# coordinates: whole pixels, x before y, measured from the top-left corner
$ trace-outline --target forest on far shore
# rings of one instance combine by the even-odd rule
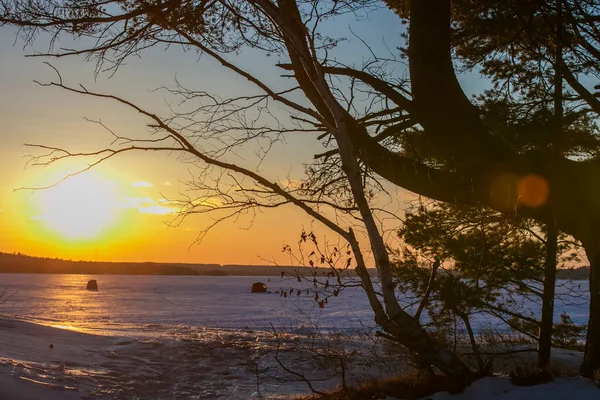
[[[292,269],[297,270],[302,274],[306,272],[315,272],[313,268],[251,265],[190,264],[174,263],[139,262],[115,262],[79,261],[29,256],[19,253],[6,253],[0,252],[0,273],[30,273],[53,274],[89,274],[100,275],[104,274],[117,275],[187,275],[210,276],[278,276]],[[585,280],[589,279],[589,267],[582,266],[577,268],[561,269],[557,270],[557,279]],[[318,268],[317,274],[326,273],[327,268]],[[375,274],[374,268],[371,273]]]
[[[56,258],[47,258],[31,256],[18,253],[8,253],[0,252],[0,273],[72,274],[109,275],[187,275],[210,276],[281,276],[282,272],[287,275],[293,270],[295,275],[314,274],[325,275],[329,269],[323,268],[311,268],[283,266],[243,265],[197,264],[173,263],[141,262],[107,262],[97,261],[67,260]]]

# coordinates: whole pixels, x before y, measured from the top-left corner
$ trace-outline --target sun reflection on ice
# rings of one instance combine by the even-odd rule
[[[87,332],[87,330],[79,326],[70,324],[51,324],[47,326],[49,326],[55,328],[80,332]]]

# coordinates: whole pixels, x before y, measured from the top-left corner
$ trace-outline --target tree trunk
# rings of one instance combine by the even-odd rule
[[[548,369],[551,354],[554,305],[557,258],[557,249],[558,231],[554,222],[547,225],[546,254],[544,274],[541,319],[539,329],[538,367],[544,369]]]
[[[470,321],[469,317],[467,314],[460,312],[455,312],[457,316],[459,316],[462,320],[468,333],[469,338],[472,349],[477,362],[479,371],[483,372],[485,368],[485,364],[482,359],[479,350],[475,337]]]
[[[542,299],[542,308],[539,333],[538,367],[542,369],[548,369],[551,356],[553,323],[555,288],[558,244],[558,231],[555,219],[550,219],[547,224],[546,252],[544,272],[543,292]],[[556,0],[556,41],[554,61],[554,126],[551,151],[554,155],[559,154],[561,149],[558,148],[563,132],[563,77],[559,66],[562,60],[562,13],[561,0]]]
[[[592,243],[584,243],[585,250],[590,264],[589,289],[590,293],[590,301],[589,316],[584,357],[580,370],[581,374],[585,377],[592,378],[595,370],[600,369],[600,243],[597,237]]]
[[[439,259],[436,259],[433,264],[431,273],[429,278],[428,285],[426,290],[415,314],[414,313],[414,318],[418,321],[420,321],[420,317],[423,311],[429,302],[429,298],[433,289],[435,283],[436,275],[441,263]]]
[[[461,390],[472,383],[477,377],[457,355],[439,342],[431,338],[427,331],[411,316],[405,313],[399,313],[394,318],[378,324],[387,332],[396,338],[398,342],[405,346],[419,356],[421,356],[444,373],[455,385],[455,389]]]
[[[313,105],[326,117],[323,122],[335,138],[343,171],[347,178],[353,198],[367,232],[379,276],[385,312],[381,308],[381,304],[375,296],[370,277],[367,272],[356,240],[351,232],[349,237],[357,263],[357,270],[375,313],[375,322],[410,350],[424,356],[462,389],[471,383],[474,377],[472,371],[452,352],[431,338],[418,321],[401,308],[396,298],[389,255],[364,191],[361,171],[356,151],[350,139],[352,129],[356,122],[330,91],[321,65],[311,52],[307,43],[305,30],[297,3],[293,0],[277,0],[281,12],[269,9],[274,5],[269,2],[264,2],[264,10],[275,20],[279,21],[280,27],[286,34],[286,44],[296,80]]]
[[[459,359],[457,355],[430,337],[429,333],[422,327],[418,321],[403,310],[392,319],[388,317],[378,299],[369,274],[367,270],[361,250],[351,228],[347,239],[351,245],[357,263],[356,270],[375,315],[375,322],[386,332],[390,334],[389,338],[403,345],[420,359],[438,368],[455,383],[457,389],[461,389],[469,385],[476,377],[470,369]]]

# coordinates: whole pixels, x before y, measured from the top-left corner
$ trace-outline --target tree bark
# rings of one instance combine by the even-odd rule
[[[450,24],[451,6],[449,0],[411,0],[409,36],[409,65],[414,105],[417,119],[424,128],[424,132],[439,148],[450,150],[453,166],[464,169],[504,159],[512,153],[505,143],[492,136],[485,128],[476,107],[472,104],[462,89],[454,71],[451,53],[451,29]]]
[[[548,369],[551,357],[555,290],[558,246],[558,231],[555,219],[551,219],[547,224],[546,251],[543,288],[541,317],[539,331],[538,367],[542,369]],[[552,133],[551,150],[552,154],[560,154],[561,149],[559,147],[562,141],[563,129],[563,78],[560,66],[562,62],[562,11],[561,0],[556,0],[556,44],[554,52],[554,129]]]
[[[465,313],[455,311],[456,315],[460,317],[464,324],[467,331],[472,349],[478,365],[479,371],[483,372],[485,368],[485,364],[482,359],[479,350],[472,327],[470,323],[469,316]]]
[[[424,309],[427,305],[429,301],[430,296],[434,286],[437,273],[441,263],[439,259],[436,259],[433,264],[427,287],[422,299],[415,314],[414,313],[414,318],[418,321],[420,321],[420,317]]]
[[[444,373],[456,385],[456,389],[461,390],[477,378],[476,374],[468,368],[466,364],[461,361],[456,354],[435,340],[433,340],[426,330],[411,316],[403,312],[388,321],[380,321],[378,324],[387,332],[399,340],[397,341],[418,355],[421,356]]]
[[[376,323],[393,336],[410,350],[422,355],[456,383],[458,388],[463,388],[472,382],[474,378],[472,371],[452,352],[431,338],[427,331],[409,314],[402,309],[397,301],[392,276],[390,259],[384,242],[365,195],[362,183],[362,176],[356,151],[351,140],[352,132],[355,128],[356,122],[334,97],[329,88],[322,67],[315,58],[307,42],[306,34],[297,3],[293,0],[278,0],[279,11],[271,10],[271,18],[278,21],[286,36],[285,44],[291,59],[294,74],[300,86],[311,102],[324,117],[326,125],[336,140],[343,171],[347,177],[353,197],[368,235],[381,283],[385,312],[382,312],[381,305],[374,297],[369,299],[374,310]],[[364,265],[364,261],[359,255],[357,259],[357,270],[367,293],[372,292],[372,283]],[[361,254],[355,239],[351,238],[351,244],[356,255]]]
[[[584,243],[585,250],[590,264],[589,289],[590,293],[590,305],[584,359],[580,369],[581,374],[585,377],[592,378],[595,372],[600,366],[600,240],[596,238],[590,243]]]
[[[548,231],[546,241],[546,255],[544,273],[541,319],[539,328],[538,367],[544,370],[548,368],[551,355],[552,339],[554,304],[557,257],[557,243],[558,231],[554,223],[550,223],[546,226]]]

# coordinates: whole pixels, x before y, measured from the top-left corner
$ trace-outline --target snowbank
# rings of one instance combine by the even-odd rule
[[[84,385],[80,387],[81,377],[103,374],[102,369],[98,364],[102,358],[90,356],[94,353],[102,354],[106,348],[112,345],[116,339],[85,334],[64,329],[53,328],[10,319],[0,318],[0,400],[30,400],[37,399],[60,400],[80,399],[81,395],[91,391]]]
[[[310,392],[305,383],[281,370],[273,358],[275,342],[266,332],[247,330],[226,330],[201,328],[185,335],[147,339],[136,339],[131,337],[101,336],[29,323],[24,321],[0,318],[0,400],[69,400],[89,397],[101,399],[127,398],[148,399],[245,399],[258,398],[258,385],[263,398],[289,398]],[[516,387],[506,378],[486,378],[476,382],[459,396],[441,392],[427,399],[437,400],[514,399],[539,400],[579,400],[600,399],[600,389],[592,382],[579,378],[557,379],[549,384],[530,387]],[[332,389],[340,384],[339,376],[329,379],[332,370],[316,368],[314,362],[294,349],[301,337],[292,334],[284,340],[285,347],[279,354],[285,364],[310,376],[320,390]],[[359,352],[364,345],[371,356],[377,356],[376,361],[356,356],[347,372],[348,382],[358,382],[360,378],[367,379],[370,373],[381,374],[387,362],[382,354],[372,354],[372,345],[356,339],[344,338],[344,349]],[[556,359],[578,364],[581,357],[569,352],[555,352]],[[398,359],[393,355],[389,356],[389,374],[397,373]],[[322,343],[331,350],[333,343]]]
[[[24,321],[0,318],[0,400],[67,400],[84,398],[153,400],[158,399],[241,399],[264,398],[271,399],[292,398],[309,392],[306,383],[282,370],[274,359],[276,343],[271,334],[262,331],[202,328],[173,336],[137,339],[130,337],[102,336],[34,324]],[[301,337],[291,333],[285,340],[287,347],[281,349],[279,357],[287,365],[306,374],[317,381],[315,385],[321,390],[332,389],[340,383],[339,377],[333,377],[329,367],[316,367],[313,359],[293,348]],[[347,370],[349,382],[365,376],[370,363],[353,363],[353,370]],[[362,342],[346,338],[343,346],[372,347]],[[391,357],[390,362],[394,367],[399,364]],[[379,357],[380,366],[385,364],[384,357]],[[323,346],[330,346],[325,339]]]
[[[423,400],[479,400],[483,399],[504,400],[596,400],[600,399],[600,388],[593,382],[579,377],[569,378],[558,378],[546,384],[526,387],[518,386],[513,385],[508,378],[500,377],[488,377],[475,382],[461,394],[451,395],[446,392],[442,392],[422,399]]]

